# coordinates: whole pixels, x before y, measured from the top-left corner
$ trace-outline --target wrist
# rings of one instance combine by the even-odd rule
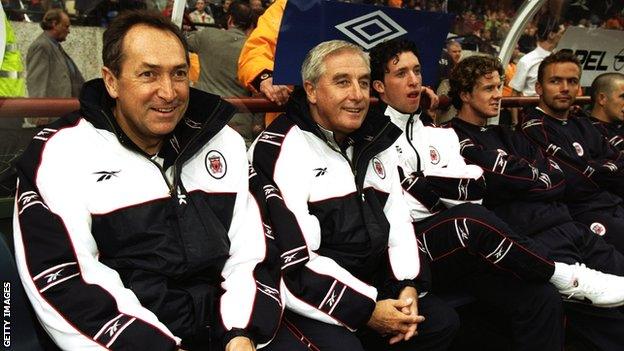
[[[273,72],[267,69],[265,69],[257,75],[255,79],[253,80],[251,85],[258,91],[260,91],[260,86],[262,82],[270,78],[272,78],[272,74]]]

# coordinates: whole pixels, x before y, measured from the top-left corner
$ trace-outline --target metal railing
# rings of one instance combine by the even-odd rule
[[[77,110],[79,106],[78,100],[74,98],[0,98],[0,118],[46,117],[59,117],[70,112]],[[284,111],[284,106],[279,106],[272,102],[264,98],[247,98],[229,97],[225,99],[236,107],[240,112],[280,112]],[[502,107],[524,107],[537,105],[538,101],[538,97],[503,97],[501,103]],[[587,104],[591,101],[589,96],[582,96],[576,98],[576,103],[582,105]],[[450,105],[449,97],[443,96],[440,99],[440,106],[445,107]],[[372,99],[372,103],[376,103],[377,99]]]

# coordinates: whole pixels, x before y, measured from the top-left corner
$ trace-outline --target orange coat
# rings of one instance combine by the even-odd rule
[[[287,0],[276,0],[264,13],[258,20],[258,24],[254,31],[250,34],[242,49],[238,62],[238,79],[245,88],[254,93],[259,93],[252,85],[253,80],[263,71],[266,70],[273,71],[277,38],[279,33],[280,26]],[[267,113],[265,120],[267,125],[279,114],[275,113]]]

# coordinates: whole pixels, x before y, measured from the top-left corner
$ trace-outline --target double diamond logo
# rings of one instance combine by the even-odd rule
[[[367,51],[379,43],[404,35],[408,32],[383,12],[380,10],[361,16],[335,26],[335,27],[349,38],[361,46]]]

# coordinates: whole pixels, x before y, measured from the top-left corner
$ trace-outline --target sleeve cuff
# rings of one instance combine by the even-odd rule
[[[257,75],[251,83],[251,84],[259,93],[260,89],[260,84],[262,81],[271,77],[273,72],[271,70],[265,69]]]

